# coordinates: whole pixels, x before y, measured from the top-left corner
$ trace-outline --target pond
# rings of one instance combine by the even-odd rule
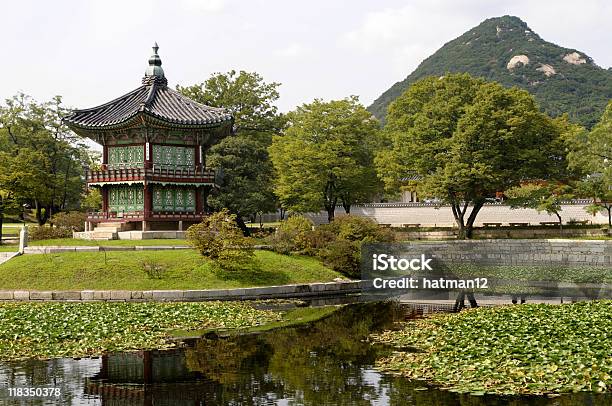
[[[395,328],[398,322],[414,316],[412,308],[391,302],[378,303],[360,303],[343,306],[323,319],[303,325],[241,335],[210,335],[189,342],[183,347],[167,351],[144,351],[128,353],[109,354],[99,358],[77,359],[33,360],[0,364],[0,405],[173,405],[439,405],[612,405],[612,396],[581,393],[552,398],[542,397],[512,397],[459,395],[377,372],[373,367],[375,360],[392,350],[381,346],[374,346],[366,341],[369,333]],[[8,396],[8,387],[60,388],[60,397],[18,399]]]

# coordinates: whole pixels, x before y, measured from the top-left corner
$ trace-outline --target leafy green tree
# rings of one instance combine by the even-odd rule
[[[612,189],[610,181],[606,179],[603,175],[597,174],[592,175],[588,175],[585,180],[579,183],[579,189],[583,195],[593,198],[593,203],[585,207],[586,211],[595,216],[600,212],[605,211],[608,218],[608,227],[612,229]]]
[[[379,153],[376,160],[379,175],[384,182],[388,191],[396,192],[408,183],[404,180],[418,177],[417,190],[422,196],[437,198],[450,205],[459,230],[460,238],[471,238],[473,227],[478,214],[488,198],[528,180],[536,179],[549,180],[567,175],[564,147],[561,137],[562,127],[540,111],[534,100],[527,92],[516,88],[506,89],[496,83],[489,83],[466,74],[454,74],[441,77],[429,77],[414,84],[390,106],[385,132],[391,141],[391,147]]]
[[[272,177],[273,171],[266,146],[262,143],[241,135],[227,138],[211,148],[208,161],[211,167],[218,168],[222,171],[221,190],[209,198],[209,205],[216,209],[228,208],[231,212],[236,214],[238,223],[243,231],[248,234],[248,230],[241,218],[258,213],[272,212],[276,209],[275,200],[272,188],[273,181]]]
[[[277,176],[275,192],[284,207],[296,212],[319,211],[322,207],[327,211],[329,222],[333,221],[335,209],[338,203],[342,204],[348,214],[352,204],[367,201],[379,190],[379,185],[373,165],[374,152],[379,144],[379,123],[359,102],[356,96],[344,99],[326,102],[317,99],[313,103],[303,105],[287,115],[290,124],[283,136],[274,137],[269,151]]]
[[[508,198],[507,203],[513,208],[529,208],[534,209],[539,212],[545,212],[550,215],[555,215],[559,222],[560,229],[562,229],[562,219],[561,214],[562,210],[561,203],[575,197],[571,186],[559,184],[537,184],[533,183],[511,188],[505,191],[505,194]]]
[[[34,207],[39,224],[43,224],[56,212],[78,207],[84,181],[82,177],[83,167],[93,160],[89,150],[82,140],[64,126],[61,119],[67,112],[58,96],[45,103],[37,103],[24,94],[19,94],[5,101],[5,105],[0,106],[0,169],[1,174],[0,186],[11,193],[16,202]]]
[[[236,131],[240,133],[258,134],[260,138],[267,138],[270,142],[271,135],[281,131],[285,123],[284,117],[280,114],[275,104],[279,97],[278,89],[281,84],[276,82],[268,83],[264,82],[263,77],[256,72],[236,71],[232,70],[226,73],[215,73],[203,83],[185,87],[177,86],[177,90],[186,96],[198,102],[215,107],[221,107],[230,111],[235,119]]]
[[[225,73],[216,73],[203,83],[186,87],[177,86],[177,90],[196,101],[215,107],[223,107],[231,112],[235,120],[235,134],[225,138],[211,148],[207,154],[208,164],[223,174],[218,193],[210,198],[210,206],[215,209],[227,208],[237,216],[236,218],[244,233],[249,234],[242,217],[273,211],[277,206],[273,192],[273,169],[269,159],[267,149],[274,134],[278,134],[284,126],[285,118],[279,113],[275,104],[279,97],[278,88],[280,84],[275,82],[266,83],[258,73],[232,71]]]
[[[608,105],[598,124],[589,132],[584,130],[571,132],[567,141],[569,148],[568,158],[571,166],[583,172],[585,176],[579,185],[579,189],[583,195],[590,197],[595,201],[587,207],[588,211],[594,214],[605,209],[608,216],[608,225],[612,227],[612,100]]]

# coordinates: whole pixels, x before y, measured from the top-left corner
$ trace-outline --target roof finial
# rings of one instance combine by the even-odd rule
[[[148,77],[164,78],[164,72],[161,66],[162,64],[161,59],[158,54],[159,45],[155,42],[153,48],[152,46],[153,51],[153,55],[148,60],[149,65],[145,72],[145,79]]]

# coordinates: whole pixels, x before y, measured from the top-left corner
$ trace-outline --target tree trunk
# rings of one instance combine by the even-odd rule
[[[458,239],[466,239],[466,232],[464,219],[464,215],[468,205],[469,204],[465,202],[462,209],[461,205],[459,201],[454,200],[451,204],[452,212],[458,227]]]
[[[563,235],[563,230],[562,219],[559,213],[557,212],[555,212],[556,217],[557,217],[559,222],[560,234]]]
[[[325,186],[324,195],[323,194],[324,200],[324,205],[328,215],[328,222],[330,223],[334,220],[334,216],[335,210],[337,204],[338,198],[336,195],[335,180],[335,176],[332,174],[329,179]]]
[[[351,199],[346,196],[341,199],[343,208],[344,208],[346,214],[350,214],[351,207],[352,203],[351,204]]]
[[[469,207],[469,202],[452,201],[451,206],[456,223],[458,227],[458,239],[471,239],[473,235],[473,230],[475,221],[478,214],[485,202],[485,199],[479,199],[474,202],[470,214],[466,221],[465,217],[467,210]]]
[[[608,225],[612,230],[612,204],[604,206],[606,209],[608,213]]]
[[[236,222],[238,226],[242,231],[244,236],[249,237],[250,235],[250,231],[248,227],[246,225],[244,221],[241,216],[237,215],[236,218]]]
[[[283,221],[285,218],[286,214],[286,210],[284,208],[280,207],[279,210],[279,216],[281,221]]]
[[[335,213],[335,206],[333,205],[329,205],[325,207],[328,215],[328,221],[329,223],[333,222]]]
[[[475,202],[472,209],[467,221],[466,226],[465,234],[467,239],[471,239],[473,236],[473,230],[475,221],[478,214],[486,200],[482,199]]]
[[[43,226],[47,221],[51,215],[50,210],[50,206],[46,206],[42,207],[38,201],[39,200],[35,200],[36,216],[37,222],[39,226]],[[25,215],[24,217],[24,222],[25,220]],[[43,212],[44,209],[44,214]]]

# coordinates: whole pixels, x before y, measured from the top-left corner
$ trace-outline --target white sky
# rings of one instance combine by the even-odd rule
[[[606,0],[417,0],[409,1],[387,0],[310,0],[306,1],[278,0],[154,0],[54,1],[4,0],[1,5],[0,38],[0,100],[22,91],[41,101],[57,94],[64,96],[65,105],[80,108],[92,107],[139,87],[154,40],[158,42],[164,69],[171,87],[202,82],[214,72],[242,69],[261,73],[265,80],[281,82],[279,107],[283,112],[316,98],[331,99],[356,94],[366,106],[391,85],[407,76],[422,60],[444,44],[487,18],[509,14],[519,16],[543,39],[584,52],[605,68],[612,66],[612,1]]]

